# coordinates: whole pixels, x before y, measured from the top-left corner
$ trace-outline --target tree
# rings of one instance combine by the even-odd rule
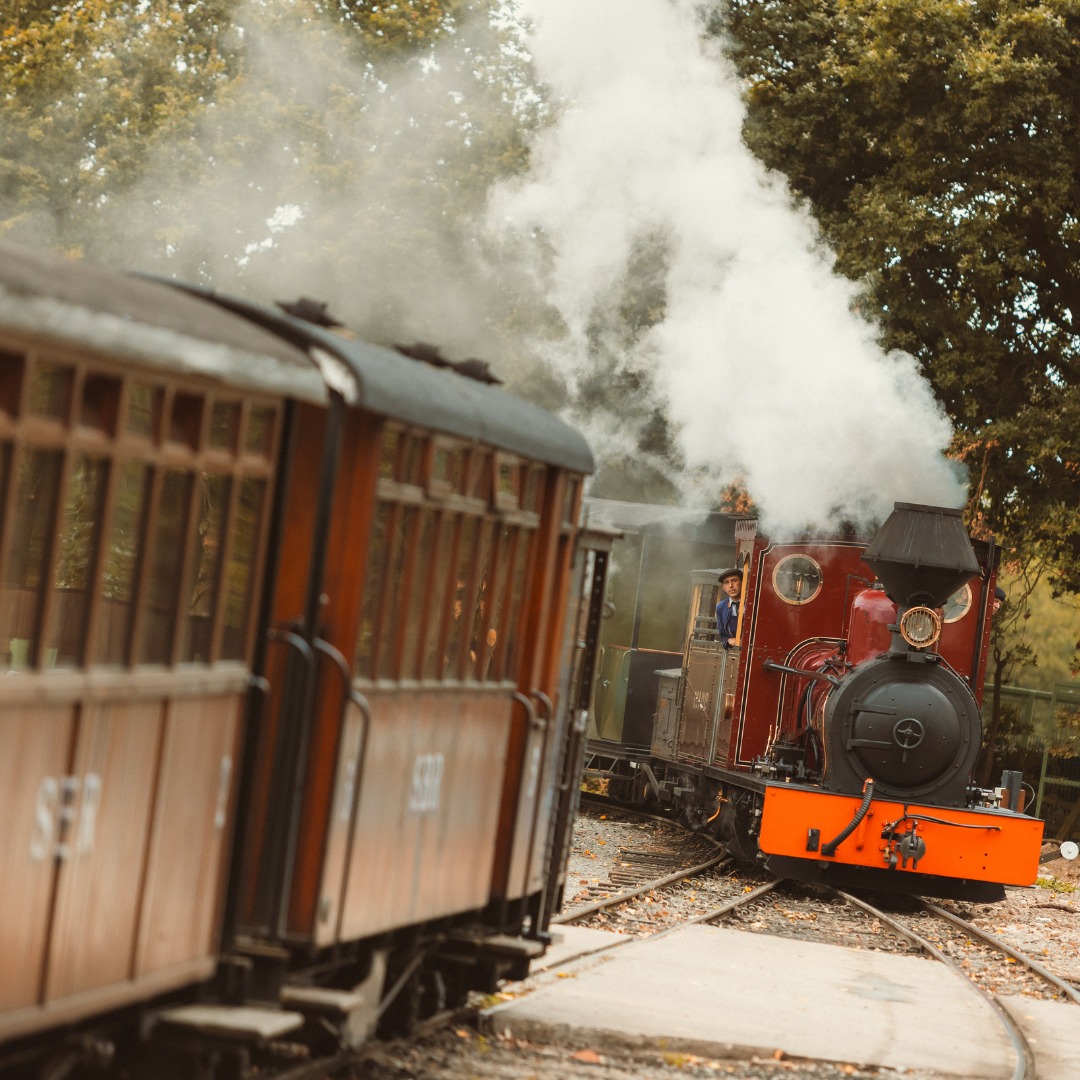
[[[0,29],[0,237],[68,249],[108,264],[153,271],[268,299],[294,300],[299,290],[328,302],[333,313],[368,338],[384,342],[433,340],[455,359],[473,353],[495,359],[498,375],[512,383],[525,381],[551,405],[565,400],[559,378],[523,352],[523,324],[533,341],[557,333],[557,320],[536,298],[535,284],[487,249],[478,224],[491,181],[524,166],[528,134],[546,108],[532,84],[527,55],[513,47],[514,26],[498,19],[499,0],[398,0],[391,4],[338,0],[181,5],[162,0],[151,6],[92,0],[88,4],[35,6]]]
[[[883,345],[915,354],[956,426],[955,452],[972,472],[970,516],[975,526],[998,534],[1008,562],[1020,573],[1044,566],[1057,593],[1080,591],[1080,458],[1080,381],[1074,313],[1080,312],[1080,181],[1080,50],[1080,2],[1011,0],[727,0],[716,8],[713,29],[730,31],[730,54],[746,84],[746,141],[768,165],[786,174],[799,197],[808,201],[845,274],[865,283],[866,303],[881,319]]]
[[[107,195],[123,187],[137,175],[149,143],[165,134],[178,139],[190,133],[192,120],[213,97],[218,86],[235,72],[235,63],[220,41],[226,30],[231,0],[195,5],[139,5],[109,0],[88,0],[77,5],[39,4],[4,10],[5,21],[0,27],[0,234],[35,236],[78,248],[83,224]]]

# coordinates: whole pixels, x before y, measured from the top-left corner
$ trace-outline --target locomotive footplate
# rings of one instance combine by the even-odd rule
[[[766,790],[758,844],[770,871],[785,876],[874,889],[953,895],[942,890],[960,887],[969,899],[979,883],[1028,886],[1036,879],[1043,821],[998,808],[963,808],[927,805],[873,797],[860,817],[863,798],[824,792],[799,786],[770,784]]]

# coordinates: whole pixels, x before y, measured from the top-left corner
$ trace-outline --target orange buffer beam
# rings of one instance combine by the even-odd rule
[[[1037,875],[1043,828],[1043,821],[1004,810],[939,807],[874,798],[864,819],[830,858],[821,854],[820,848],[843,830],[852,819],[863,799],[786,785],[772,785],[766,788],[759,842],[760,849],[767,854],[880,869],[888,868],[889,847],[900,856],[895,843],[889,845],[882,837],[883,826],[896,821],[895,833],[910,832],[913,819],[918,822],[917,835],[925,845],[925,851],[915,867],[909,858],[905,868],[898,860],[895,871],[1024,886],[1033,884]]]

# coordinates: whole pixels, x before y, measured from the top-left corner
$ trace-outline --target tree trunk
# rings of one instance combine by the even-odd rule
[[[995,652],[993,657],[994,661],[992,680],[991,711],[989,728],[987,732],[982,752],[981,767],[976,781],[980,787],[986,788],[991,786],[998,734],[1000,726],[1002,690],[1005,673],[1005,665],[1000,656]]]

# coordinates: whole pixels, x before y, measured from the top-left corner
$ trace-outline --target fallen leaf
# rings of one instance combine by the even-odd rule
[[[575,1052],[570,1055],[572,1059],[586,1063],[599,1064],[603,1062],[602,1056],[594,1050],[588,1049]]]

